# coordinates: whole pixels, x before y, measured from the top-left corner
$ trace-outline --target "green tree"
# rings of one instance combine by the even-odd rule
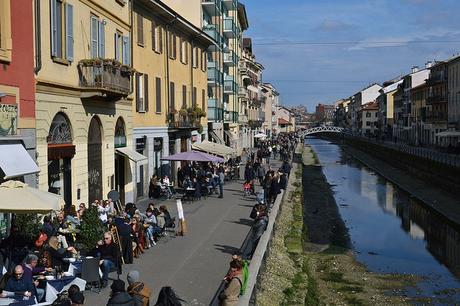
[[[37,239],[39,231],[40,231],[41,227],[40,217],[36,214],[16,214],[14,219],[14,223],[18,228],[21,234],[27,239],[31,241],[35,241]]]
[[[77,241],[83,245],[84,250],[88,251],[94,248],[99,240],[101,240],[105,230],[104,226],[100,223],[97,207],[93,205],[89,205],[91,206],[87,209],[86,209],[82,217],[81,226]]]

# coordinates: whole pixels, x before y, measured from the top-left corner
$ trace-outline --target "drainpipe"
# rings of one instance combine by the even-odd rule
[[[38,74],[42,67],[41,56],[41,24],[40,1],[42,0],[35,0],[35,11],[34,9],[35,17],[35,66],[34,70],[35,74]]]

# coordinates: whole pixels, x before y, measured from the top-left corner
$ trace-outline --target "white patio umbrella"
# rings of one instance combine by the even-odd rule
[[[255,135],[254,134],[254,138],[266,138],[267,136],[267,135],[263,133],[259,133]]]
[[[19,181],[9,180],[0,185],[0,212],[15,213],[42,213],[60,210],[65,204],[65,203],[61,196],[34,188],[31,187],[26,184]]]

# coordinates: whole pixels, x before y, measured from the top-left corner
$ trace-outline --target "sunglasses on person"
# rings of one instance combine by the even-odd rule
[[[111,240],[111,237],[104,237],[104,240]]]
[[[14,275],[19,276],[23,274],[23,272],[17,273],[15,271]]]

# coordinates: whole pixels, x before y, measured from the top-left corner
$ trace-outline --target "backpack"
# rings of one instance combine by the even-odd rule
[[[249,268],[249,263],[247,260],[243,260],[242,276],[242,280],[241,280],[238,278],[237,278],[240,283],[240,296],[244,295],[246,291],[249,278],[249,273],[248,266]]]
[[[143,283],[136,283],[128,292],[131,296],[139,298],[142,302],[142,306],[148,306],[151,294],[151,289]]]
[[[58,294],[57,295],[57,299],[50,305],[55,306],[71,306],[72,302],[69,297],[68,292],[69,291],[64,291]]]

